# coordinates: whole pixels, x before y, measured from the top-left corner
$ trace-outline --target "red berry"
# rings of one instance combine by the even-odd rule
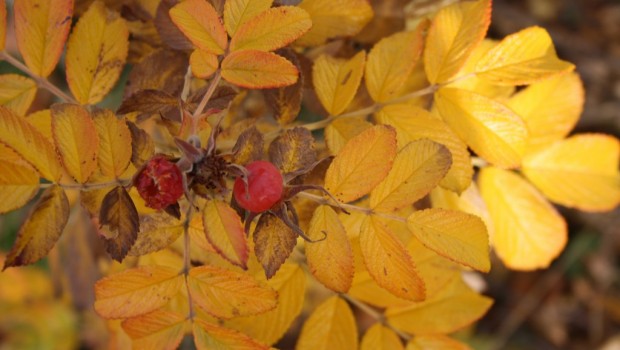
[[[182,174],[176,164],[170,161],[165,157],[161,155],[157,155],[150,159],[135,178],[134,183],[140,195],[145,201],[147,207],[159,210],[177,202],[184,192],[183,185]]]
[[[234,184],[233,193],[238,204],[245,209],[256,213],[265,211],[269,209],[281,199],[283,188],[283,179],[281,173],[272,163],[265,161],[255,161],[246,166],[248,173],[248,184],[247,188],[242,178],[237,178]]]

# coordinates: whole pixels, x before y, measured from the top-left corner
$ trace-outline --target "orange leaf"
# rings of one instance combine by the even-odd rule
[[[219,63],[216,55],[204,50],[198,49],[193,51],[190,57],[190,65],[192,70],[192,74],[196,77],[203,79],[209,78],[210,76],[214,74],[218,67]]]
[[[117,178],[123,174],[127,168],[131,159],[132,141],[131,134],[125,122],[124,118],[118,118],[112,111],[106,109],[94,111],[93,118],[99,141],[98,163],[101,173],[105,176]]]
[[[196,47],[205,51],[218,55],[223,54],[227,46],[227,35],[225,30],[216,11],[210,3],[204,0],[186,0],[179,3],[172,8],[169,13],[171,18],[174,23]]]
[[[233,264],[241,267],[247,269],[248,251],[247,240],[241,220],[238,214],[227,204],[222,201],[216,200],[208,200],[203,211],[204,232],[208,240],[221,256]]]
[[[227,0],[224,5],[224,24],[228,33],[231,37],[234,36],[239,27],[255,16],[271,7],[273,0]]]
[[[291,62],[280,56],[272,53],[255,50],[243,50],[236,51],[226,56],[222,63],[222,77],[230,83],[243,87],[253,89],[260,89],[280,87],[293,84],[297,81],[299,73],[296,67]]]
[[[39,176],[33,169],[28,166],[15,163],[5,160],[0,160],[0,213],[4,213],[21,207],[27,203],[37,192],[39,188]]]
[[[363,196],[369,192],[385,178],[392,166],[392,162],[396,155],[396,132],[392,127],[380,125],[365,130],[350,140],[346,144],[330,165],[325,176],[325,186],[340,202],[350,202]]]
[[[188,283],[192,300],[200,307],[213,316],[224,319],[257,314],[268,311],[276,307],[277,303],[277,292],[264,283],[260,282],[245,274],[224,269],[218,267],[205,265],[200,267],[192,268],[189,272]]]
[[[177,269],[164,266],[143,266],[124,271],[99,280],[95,285],[95,296],[96,300],[94,306],[96,312],[102,317],[109,319],[128,318],[143,315],[156,310],[163,306],[176,295],[183,283],[183,278]]]
[[[42,176],[49,180],[54,181],[58,180],[62,173],[62,169],[57,157],[54,147],[38,130],[27,122],[25,118],[20,117],[16,115],[10,110],[5,107],[0,106],[0,142],[17,152],[22,158],[34,166]]]
[[[344,293],[348,291],[352,283],[354,268],[354,262],[350,243],[345,230],[336,213],[330,206],[323,205],[316,208],[312,217],[308,232],[308,236],[317,242],[309,242],[305,244],[305,252],[311,273],[323,284],[334,291]]]
[[[132,340],[132,344],[134,348],[147,349],[160,349],[175,350],[179,345],[184,335],[184,328],[186,320],[185,316],[179,313],[162,310],[158,310],[151,313],[128,319],[123,321],[121,325],[123,329]]]
[[[19,266],[33,263],[46,256],[60,237],[69,217],[69,203],[66,195],[63,189],[58,186],[52,186],[44,192],[39,199],[27,220],[22,226],[19,232],[14,245],[7,257],[3,269],[13,266]]]
[[[415,301],[424,300],[425,296],[425,290],[424,283],[416,271],[416,267],[411,258],[406,248],[401,242],[390,230],[386,225],[377,218],[367,217],[363,223],[360,235],[360,245],[362,254],[366,268],[377,284],[398,297]]]
[[[15,34],[19,50],[28,68],[35,74],[42,77],[46,77],[54,70],[62,52],[71,24],[73,8],[73,0],[23,0],[15,2],[14,8],[15,16]]]
[[[0,76],[0,104],[9,108],[17,114],[21,116],[25,115],[34,100],[37,89],[37,85],[35,81],[21,75],[15,74],[5,74]]]
[[[197,319],[194,322],[193,328],[194,340],[197,350],[227,349],[234,350],[267,350],[271,347],[262,344],[244,334],[234,330],[229,329]]]
[[[355,319],[351,310],[347,303],[338,296],[332,296],[316,307],[312,313],[305,321],[296,345],[296,350],[319,350],[342,349],[358,349],[358,337]]]
[[[376,323],[367,330],[362,339],[360,350],[404,350],[403,344],[397,334],[392,330],[384,326],[380,323]]]

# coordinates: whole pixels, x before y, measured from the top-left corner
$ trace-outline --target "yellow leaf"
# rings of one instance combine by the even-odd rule
[[[302,329],[296,345],[296,350],[319,350],[342,349],[358,349],[358,337],[355,319],[351,310],[346,302],[337,296],[332,296],[316,307],[312,313],[305,322]]]
[[[298,235],[288,226],[281,220],[271,213],[264,213],[260,218],[253,233],[254,246],[254,250],[256,257],[263,267],[266,278],[270,279],[274,276],[281,266],[289,257],[296,245]]]
[[[127,254],[131,256],[139,256],[144,255],[164,249],[174,242],[184,232],[183,223],[179,220],[162,211],[159,211],[150,215],[144,215],[140,216],[140,228],[136,240]]]
[[[307,258],[308,266],[312,274],[324,285],[334,291],[343,293],[348,291],[352,282],[354,270],[354,263],[350,243],[344,228],[335,211],[330,206],[322,205],[315,209],[314,213],[311,220],[308,232],[308,236],[317,242],[307,242],[305,245],[305,253]]]
[[[241,51],[236,51],[226,56],[222,63],[222,77],[232,84],[251,89],[260,89],[280,87],[293,84],[297,81],[299,73],[296,67],[291,62],[280,56],[272,53],[255,50],[243,50]]]
[[[489,248],[489,241],[487,232],[484,222],[476,216],[458,211],[435,208],[415,212],[408,217],[407,222],[410,230],[426,247],[451,260],[487,273],[490,269]]]
[[[57,104],[52,106],[51,110],[52,118],[52,130],[54,141],[66,170],[78,183],[85,183],[97,167],[97,162],[99,150],[99,139],[95,124],[89,113],[85,108],[78,105],[66,104]]]
[[[224,24],[227,31],[230,36],[234,36],[239,27],[255,16],[271,7],[273,0],[227,0],[224,5]]]
[[[398,336],[395,332],[379,323],[376,323],[368,329],[362,339],[361,343],[360,350],[404,350],[403,344]]]
[[[24,76],[15,74],[5,74],[0,76],[0,104],[12,110],[17,114],[21,116],[25,115],[34,100],[36,94],[37,88],[36,82]]]
[[[409,300],[424,300],[425,296],[425,290],[424,283],[418,274],[415,266],[406,248],[384,223],[377,218],[367,217],[363,223],[360,235],[360,246],[365,265],[371,275],[378,285],[386,289],[393,294],[401,298]]]
[[[283,264],[277,274],[266,283],[278,292],[278,304],[276,308],[261,314],[253,316],[239,317],[233,319],[225,322],[226,326],[240,331],[266,344],[274,344],[284,335],[301,311],[304,303],[305,287],[305,275],[302,269],[299,265],[289,264]]]
[[[367,0],[304,0],[297,6],[309,12],[312,23],[312,29],[295,43],[304,46],[316,46],[322,44],[329,38],[342,37],[349,37],[356,34],[372,19],[373,13],[372,7]]]
[[[192,74],[197,78],[206,79],[213,75],[217,69],[219,64],[218,59],[216,55],[206,51],[199,49],[195,49],[192,53],[190,57],[190,65],[192,70]]]
[[[41,110],[30,114],[26,117],[29,123],[33,126],[50,141],[53,142],[52,127],[52,119],[51,112],[48,108],[44,110]]]
[[[365,130],[373,126],[370,122],[366,121],[365,118],[340,118],[329,124],[325,129],[325,141],[330,153],[334,155],[339,153],[347,142],[352,138],[356,136]]]
[[[93,118],[99,141],[98,164],[102,175],[114,178],[117,178],[123,174],[127,168],[131,159],[131,155],[132,143],[131,134],[124,119],[116,117],[112,111],[106,109],[94,111]]]
[[[396,97],[401,88],[407,80],[419,58],[423,47],[423,34],[429,23],[425,21],[419,25],[415,31],[401,32],[392,35],[382,39],[376,44],[369,53],[365,69],[365,81],[368,92],[374,101],[379,102],[384,102]]]
[[[588,211],[607,211],[616,207],[620,202],[620,174],[618,170],[620,155],[620,142],[614,137],[601,134],[578,134],[567,139],[556,143],[541,151],[525,158],[523,166],[523,173],[547,198],[562,205]]]
[[[83,104],[94,104],[101,101],[114,86],[124,66],[128,51],[128,30],[125,21],[116,13],[107,10],[102,2],[96,0],[83,15],[75,26],[69,38],[66,56],[66,66],[67,80],[70,90],[78,101]]]
[[[584,90],[580,77],[575,73],[565,74],[533,84],[518,93],[511,98],[507,105],[520,116],[524,119],[530,133],[526,154],[538,151],[563,138],[571,131],[577,122],[584,106]]]
[[[472,350],[469,346],[456,340],[444,335],[437,334],[433,335],[417,335],[410,340],[406,347],[406,350],[433,350],[437,349],[446,350]]]
[[[492,299],[478,294],[470,289],[459,279],[454,279],[451,283],[443,288],[441,292],[434,297],[421,302],[406,306],[390,308],[386,310],[385,315],[389,323],[400,330],[418,335],[451,333],[467,326],[478,320],[486,313],[493,303]]]
[[[96,312],[102,317],[108,319],[129,318],[147,314],[167,304],[178,292],[183,283],[183,277],[177,269],[164,266],[142,266],[124,271],[99,280],[95,285],[95,296],[96,300],[94,306]]]
[[[24,206],[37,192],[39,188],[39,176],[32,168],[5,160],[0,160],[0,213],[5,213]]]
[[[412,236],[407,245],[407,249],[415,264],[419,275],[425,283],[427,299],[434,298],[437,294],[442,292],[450,283],[456,279],[462,279],[461,273],[462,267],[427,248],[416,238]],[[403,303],[388,306],[399,306]]]
[[[439,184],[443,187],[458,193],[462,192],[470,185],[473,174],[473,169],[467,145],[462,141],[458,137],[443,121],[435,117],[427,111],[418,107],[402,104],[395,104],[383,108],[376,114],[375,118],[379,123],[393,126],[396,129],[399,149],[413,141],[426,138],[443,145],[449,149],[452,157],[452,164],[445,177]]]
[[[189,272],[188,283],[192,299],[197,305],[210,314],[218,318],[227,319],[235,317],[259,314],[274,309],[277,304],[277,292],[266,284],[242,273],[207,265],[193,268]]]
[[[521,270],[532,270],[538,268],[546,268],[561,252],[566,244],[567,238],[567,228],[564,220],[550,203],[531,185],[518,175],[511,172],[495,168],[483,168],[478,179],[481,193],[488,207],[494,226],[493,245],[497,254],[509,268]]]
[[[58,180],[62,173],[62,169],[53,145],[34,127],[27,122],[25,118],[20,117],[16,115],[10,110],[4,107],[0,106],[0,143],[4,144],[16,152],[25,160],[36,168],[43,178],[53,181]]]
[[[385,289],[379,286],[371,276],[367,270],[360,271],[356,271],[351,289],[346,293],[356,299],[377,307],[386,308],[391,306],[404,305],[410,303],[409,301],[398,297],[389,292]]]
[[[424,54],[424,64],[429,83],[444,83],[455,75],[465,63],[472,51],[483,39],[488,29],[491,18],[491,0],[481,0],[473,2],[457,2],[440,10],[434,18],[426,39],[426,48]]]
[[[0,0],[0,51],[4,50],[5,49],[6,39],[7,19],[7,15],[6,4],[5,0]]]
[[[574,64],[558,59],[550,36],[545,29],[533,26],[507,36],[495,47],[479,60],[475,70],[476,75],[497,85],[527,85],[560,74],[574,70]]]
[[[497,101],[466,90],[447,88],[442,88],[435,95],[437,107],[442,117],[451,128],[462,139],[479,155],[494,165],[505,168],[513,168],[519,165],[526,146],[528,131],[522,119],[510,109]]]
[[[312,25],[309,14],[301,8],[293,6],[279,6],[281,7],[272,8],[260,13],[247,21],[245,24],[241,25],[232,37],[230,44],[230,51],[249,50],[272,51],[284,47],[298,38],[308,31]]]
[[[153,312],[123,321],[121,325],[123,329],[132,340],[132,344],[134,348],[147,349],[160,349],[175,350],[179,345],[184,335],[184,331],[186,319],[184,315],[174,312],[162,310],[158,310]]]
[[[222,201],[218,200],[208,200],[203,211],[204,232],[209,242],[217,251],[220,255],[233,264],[241,267],[247,269],[248,249],[247,240],[241,220],[238,214],[229,205]]]
[[[267,350],[270,348],[262,344],[244,334],[237,331],[225,328],[215,324],[209,323],[199,319],[196,319],[193,326],[194,342],[198,350],[228,349],[233,350]]]
[[[52,186],[42,194],[28,218],[21,228],[14,244],[6,259],[3,270],[8,267],[25,265],[33,263],[46,256],[60,237],[69,217],[69,203],[66,195],[63,189],[58,186]]]
[[[450,152],[445,146],[426,139],[421,139],[410,143],[399,151],[394,161],[392,168],[387,176],[370,194],[370,207],[379,212],[391,212],[396,211],[412,204],[426,195],[436,186],[446,174],[451,166],[452,160]]]
[[[204,0],[184,0],[173,7],[169,12],[171,18],[174,23],[197,48],[218,55],[223,54],[228,45],[226,31],[220,20],[217,13],[211,4]]]
[[[320,56],[314,63],[312,73],[312,80],[318,97],[320,101],[329,114],[333,116],[341,114],[349,105],[353,99],[359,87],[363,75],[366,56],[365,51],[361,51],[349,60],[338,59],[325,55]]]
[[[62,52],[71,24],[73,8],[73,0],[24,0],[15,2],[14,8],[15,16],[15,34],[20,52],[28,68],[35,74],[42,77],[47,77],[54,70]]]
[[[340,202],[350,202],[363,196],[369,192],[387,176],[396,154],[396,132],[392,127],[380,125],[367,129],[348,141],[330,165],[325,176],[325,186]]]

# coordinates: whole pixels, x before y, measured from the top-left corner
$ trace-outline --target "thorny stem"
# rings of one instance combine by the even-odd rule
[[[350,303],[382,324],[396,333],[402,338],[406,341],[411,340],[412,336],[391,325],[386,319],[383,314],[374,309],[366,304],[358,300],[347,294],[341,294],[338,295]]]
[[[28,75],[36,81],[38,86],[47,90],[57,97],[65,102],[69,102],[71,103],[78,104],[80,103],[71,96],[66,94],[57,87],[51,83],[45,78],[35,75],[29,68],[7,52],[3,50],[0,54],[0,59],[5,60],[20,70]]]
[[[188,304],[189,310],[188,319],[193,320],[194,316],[194,312],[188,280],[189,276],[189,272],[191,264],[190,255],[190,242],[189,229],[192,213],[193,215],[194,206],[190,203],[188,207],[185,220],[183,224],[184,229],[183,234],[184,243],[183,246],[183,267],[182,272],[184,276],[185,284],[188,300]]]

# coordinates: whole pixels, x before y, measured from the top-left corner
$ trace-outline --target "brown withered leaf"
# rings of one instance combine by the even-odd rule
[[[172,95],[176,95],[181,91],[188,64],[188,56],[182,52],[160,49],[146,57],[134,67],[129,75],[128,81],[124,93],[124,97],[126,98],[141,90],[151,89],[163,91]]]
[[[116,113],[123,114],[134,112],[138,112],[138,119],[142,120],[154,114],[160,114],[165,118],[180,122],[181,119],[178,111],[180,100],[166,92],[160,90],[147,89],[138,91],[124,100]]]
[[[43,193],[26,221],[22,226],[17,236],[16,241],[6,259],[3,269],[13,266],[20,266],[30,264],[35,262],[46,256],[60,237],[63,230],[68,220],[70,207],[67,197],[63,189],[59,186],[52,186]]]
[[[267,102],[275,112],[275,117],[282,126],[290,123],[295,120],[300,111],[301,107],[302,94],[304,83],[304,77],[302,68],[298,57],[292,49],[282,49],[275,52],[278,53],[277,54],[286,58],[296,66],[300,74],[296,83],[285,87],[273,89],[268,89],[263,91],[265,98]]]
[[[129,251],[128,255],[133,256],[139,256],[158,251],[165,248],[175,241],[180,236],[183,231],[183,223],[179,220],[174,218],[162,211],[140,217],[140,231],[135,242]]]
[[[244,131],[239,137],[235,145],[232,150],[233,154],[233,162],[242,165],[247,164],[253,161],[261,159],[264,147],[264,141],[262,133],[260,133],[254,125]]]
[[[104,197],[101,208],[99,218],[105,245],[107,251],[113,259],[121,262],[128,253],[134,244],[137,238],[140,226],[138,213],[135,205],[125,188],[121,186],[118,186],[113,189]]]
[[[297,127],[287,130],[270,144],[269,149],[269,155],[271,162],[281,169],[283,173],[291,173],[307,167],[316,162],[316,154],[314,144],[314,139],[311,133],[308,129],[301,127]]]
[[[130,131],[132,140],[132,153],[131,160],[134,165],[139,169],[147,160],[151,158],[155,151],[155,146],[153,141],[149,135],[143,130],[133,123],[127,120],[127,125]]]
[[[253,233],[255,255],[263,267],[267,278],[268,279],[274,276],[282,264],[285,262],[292,252],[297,242],[297,234],[283,222],[274,215],[269,213],[266,213],[261,216]]]
[[[204,110],[215,109],[220,110],[224,110],[228,108],[230,103],[237,95],[238,91],[233,88],[229,86],[222,85],[222,86],[217,87],[206,105]],[[189,98],[192,112],[200,102],[207,91],[209,86],[204,86],[191,94]]]
[[[184,35],[172,21],[169,14],[170,9],[180,1],[176,0],[162,0],[158,6],[154,23],[161,39],[163,43],[173,49],[185,51],[187,50],[191,50],[195,47]]]

